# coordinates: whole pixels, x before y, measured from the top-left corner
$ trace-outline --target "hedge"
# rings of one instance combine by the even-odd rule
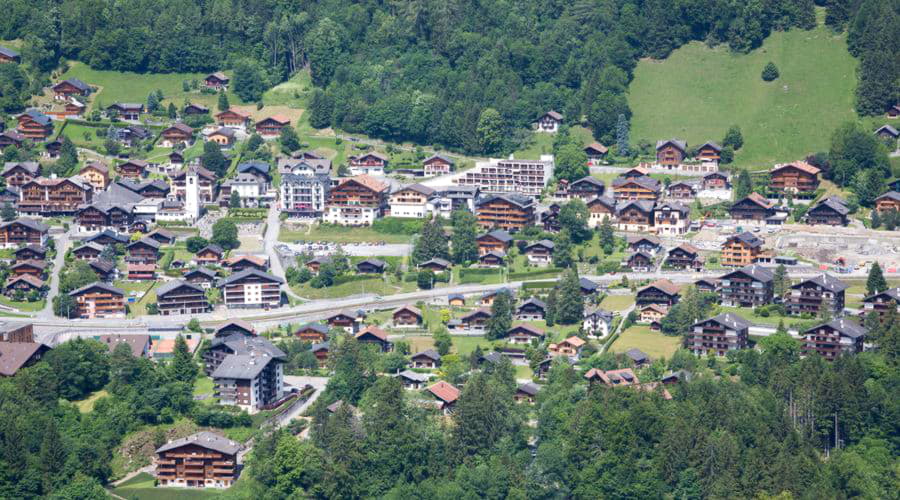
[[[557,284],[554,282],[526,282],[522,284],[522,289],[528,290],[531,289],[545,289],[552,288]]]
[[[393,217],[383,217],[374,221],[371,227],[376,233],[389,234],[412,235],[420,233],[425,221],[422,219],[413,219]]]
[[[265,218],[267,215],[268,209],[262,208],[229,208],[228,213],[229,218],[254,218],[258,219]]]
[[[547,276],[555,276],[564,271],[563,269],[557,268],[545,268],[532,271],[514,272],[509,274],[509,279],[511,280],[529,278],[533,278]]]

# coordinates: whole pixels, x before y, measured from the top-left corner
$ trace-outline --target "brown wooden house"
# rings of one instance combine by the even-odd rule
[[[163,147],[175,147],[176,144],[190,145],[192,143],[194,131],[193,128],[183,123],[176,123],[171,126],[163,130],[161,134],[161,140],[160,145]]]
[[[18,124],[17,131],[25,137],[36,142],[45,140],[53,134],[53,123],[51,118],[43,113],[35,109],[31,109],[22,114],[17,117]]]
[[[423,323],[423,314],[419,309],[413,306],[407,305],[395,309],[392,313],[392,323],[395,328],[420,327]]]
[[[654,201],[659,198],[661,190],[661,185],[659,181],[649,176],[644,176],[640,177],[619,177],[613,180],[612,185],[616,201],[645,200]]]
[[[423,160],[423,170],[426,177],[449,174],[452,170],[455,164],[455,162],[450,158],[440,155],[434,155]]]
[[[338,311],[326,317],[326,322],[329,327],[333,329],[339,328],[349,333],[355,333],[359,331],[364,315],[357,311]]]
[[[623,201],[617,204],[616,209],[616,224],[619,230],[623,231],[642,232],[649,232],[653,226],[655,202],[650,200],[634,200],[630,201]]]
[[[155,465],[156,481],[162,486],[173,486],[195,488],[211,487],[218,488],[228,488],[236,481],[238,468],[238,453],[242,447],[238,442],[232,441],[221,435],[206,431],[203,431],[184,438],[168,442],[156,450]]]
[[[702,182],[702,188],[705,190],[722,190],[730,188],[730,182],[728,176],[721,172],[712,172],[704,175]]]
[[[729,351],[747,348],[750,323],[744,319],[732,313],[726,313],[695,323],[685,337],[685,347],[698,356],[711,352],[719,356],[724,356]]]
[[[229,109],[220,112],[215,115],[215,119],[217,124],[222,127],[227,127],[245,129],[249,124],[250,120],[250,116],[233,109]]]
[[[133,242],[127,246],[127,255],[126,260],[131,263],[152,264],[156,264],[158,260],[160,245],[158,241],[145,237]]]
[[[894,191],[890,191],[875,199],[875,209],[881,214],[892,210],[900,212],[900,193]]]
[[[792,315],[801,315],[806,313],[816,316],[823,306],[834,316],[843,316],[845,302],[845,291],[849,286],[833,276],[824,273],[814,278],[806,279],[792,286],[784,299],[786,311]]]
[[[877,313],[879,319],[883,321],[890,308],[895,308],[899,313],[900,311],[900,288],[892,288],[882,292],[863,298],[862,314],[867,315],[872,312]]]
[[[89,85],[82,81],[76,78],[69,78],[58,83],[52,86],[52,90],[54,94],[54,99],[66,101],[71,97],[89,96],[91,90]]]
[[[4,166],[2,176],[5,180],[7,186],[18,187],[23,185],[39,177],[41,172],[41,165],[37,162],[7,162]]]
[[[720,277],[718,289],[719,299],[722,305],[729,307],[757,307],[771,303],[774,296],[774,276],[772,272],[758,265],[753,264],[731,272]]]
[[[45,246],[48,237],[49,227],[42,223],[31,219],[26,219],[22,218],[7,222],[0,223],[0,248],[13,248],[23,245],[30,245]]]
[[[205,289],[199,286],[180,280],[171,280],[159,286],[156,290],[158,307],[160,315],[199,314],[209,312],[211,308],[210,304],[205,294]]]
[[[46,259],[47,253],[47,249],[41,245],[29,244],[14,251],[15,258],[15,262],[19,262],[31,260],[38,260],[42,261]]]
[[[509,233],[503,230],[498,229],[482,234],[475,238],[478,246],[479,254],[482,255],[492,251],[500,252],[504,254],[507,252],[513,240]]]
[[[816,225],[823,225],[846,226],[849,220],[848,217],[850,211],[845,202],[838,197],[830,196],[820,201],[806,211],[805,220],[807,224]]]
[[[720,161],[722,148],[714,142],[707,142],[697,148],[697,152],[695,158],[697,160],[707,162],[714,162],[718,163]]]
[[[219,246],[214,244],[210,244],[198,251],[194,260],[200,265],[209,264],[219,264],[224,256],[224,250]]]
[[[777,192],[810,193],[814,192],[818,188],[820,169],[802,161],[780,165],[776,165],[770,172],[770,189]]]
[[[217,90],[226,90],[230,82],[230,78],[221,72],[215,72],[205,77],[204,82],[205,87],[210,89]]]
[[[515,232],[535,223],[535,205],[534,200],[526,196],[509,194],[505,195],[491,195],[480,198],[475,202],[477,220],[480,227],[487,229],[495,228],[511,232]]]
[[[732,218],[736,220],[741,220],[764,221],[775,214],[774,204],[760,194],[754,192],[733,204],[729,211]]]
[[[601,226],[605,220],[609,219],[611,222],[615,215],[615,200],[608,196],[598,196],[585,201],[589,212],[588,227],[595,228]]]
[[[78,260],[91,261],[99,258],[104,249],[104,247],[96,243],[88,242],[72,250],[72,255]]]
[[[763,252],[763,248],[764,240],[749,232],[743,233],[731,236],[723,243],[721,251],[720,262],[723,266],[734,266],[741,267],[754,264]]]
[[[801,350],[804,355],[809,355],[815,353],[830,361],[834,360],[839,356],[859,353],[863,351],[863,342],[868,332],[864,327],[849,319],[839,318],[804,331]]]
[[[687,269],[692,269],[698,271],[703,268],[704,262],[700,254],[699,249],[687,243],[683,243],[669,251],[668,255],[665,261],[665,265],[671,268],[680,270]]]
[[[45,261],[35,260],[31,260],[14,263],[9,269],[13,276],[30,275],[39,278],[43,278],[46,270],[47,264]]]
[[[125,291],[105,283],[96,282],[73,291],[68,294],[75,300],[76,306],[72,316],[83,319],[106,318],[124,318],[126,313],[125,300]]]
[[[280,135],[282,129],[287,126],[290,126],[290,119],[282,115],[276,115],[262,119],[255,124],[256,131],[260,136],[267,137],[275,137]]]
[[[294,332],[294,336],[303,341],[318,343],[327,342],[329,330],[328,326],[317,323],[308,323],[303,325],[302,325]]]
[[[4,46],[0,46],[0,64],[7,63],[18,63],[21,61],[20,54],[16,51]]]
[[[680,288],[668,279],[660,279],[638,290],[636,294],[636,304],[639,306],[650,304],[655,304],[664,306],[670,308],[676,304],[680,297]]]
[[[687,146],[686,142],[675,139],[661,140],[657,142],[656,149],[657,164],[668,168],[677,167],[683,162],[686,156]]]
[[[145,161],[137,159],[130,159],[125,162],[117,166],[116,169],[120,176],[128,178],[138,179],[144,176],[147,171],[148,165]]]

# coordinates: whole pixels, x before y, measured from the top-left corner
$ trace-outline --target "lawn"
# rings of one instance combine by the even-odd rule
[[[164,96],[163,105],[167,106],[171,100],[179,108],[183,105],[186,98],[196,104],[202,104],[215,111],[218,98],[216,94],[202,94],[196,90],[184,92],[182,84],[185,80],[198,79],[201,83],[206,73],[146,73],[142,74],[102,70],[95,70],[83,63],[75,61],[69,61],[70,68],[61,78],[78,78],[90,85],[98,87],[98,92],[90,98],[92,106],[102,105],[107,106],[115,102],[134,102],[145,103],[151,91],[162,90]],[[227,94],[230,104],[239,104],[243,101],[230,90]]]
[[[752,308],[744,308],[719,306],[720,313],[733,313],[743,318],[752,323],[766,326],[777,327],[780,321],[784,320],[785,325],[789,328],[796,323],[809,321],[794,317],[785,317],[774,315],[768,317],[754,316]]]
[[[194,386],[193,395],[196,396],[207,394],[212,395],[214,390],[214,386],[212,378],[205,376],[200,376],[196,381]]]
[[[553,146],[554,134],[540,133],[534,132],[528,141],[524,144],[522,149],[514,153],[515,158],[535,160],[539,159],[541,154],[552,154],[553,150]],[[590,130],[580,126],[574,126],[569,129],[572,134],[580,138],[585,145],[594,141]]]
[[[650,330],[649,326],[643,325],[634,325],[621,333],[611,347],[611,351],[615,353],[623,353],[632,348],[637,348],[649,355],[651,359],[670,358],[681,345],[682,339],[680,336],[668,336]]]
[[[309,241],[326,241],[339,243],[374,242],[383,241],[387,243],[411,243],[412,236],[399,234],[385,234],[376,232],[370,227],[349,227],[317,225],[313,227],[311,231],[291,231],[282,226],[279,235],[279,241],[286,242],[293,242],[298,240]]]
[[[88,413],[92,411],[95,404],[97,400],[110,394],[105,390],[100,390],[93,393],[86,398],[82,400],[76,401],[73,403],[79,408],[80,413]]]
[[[128,303],[129,313],[129,317],[133,317],[142,316],[147,314],[146,308],[148,304],[156,302],[156,294],[154,290],[159,281],[114,281],[114,286],[122,289],[126,292],[126,296],[132,296],[130,292],[135,292],[136,302]]]
[[[57,137],[62,136],[68,137],[76,146],[96,150],[100,150],[106,139],[106,134],[109,124],[106,124],[102,127],[93,127],[77,123],[70,121],[66,121],[65,126]],[[95,134],[99,129],[103,134],[99,137]]]
[[[265,92],[263,95],[263,103],[267,106],[279,106],[302,107],[307,103],[312,93],[313,88],[309,72],[305,70],[297,73],[288,80],[279,84]]]
[[[600,307],[605,310],[612,311],[623,311],[633,305],[635,300],[633,295],[607,295],[601,303]]]
[[[405,283],[400,287],[385,282],[381,276],[363,280],[358,280],[322,288],[313,288],[308,283],[298,286],[291,287],[294,292],[301,297],[309,299],[322,299],[343,297],[360,294],[389,295],[406,291],[412,291],[415,287],[415,283]]]
[[[2,304],[16,309],[23,312],[36,312],[41,310],[45,307],[46,303],[44,299],[34,302],[21,301],[21,302],[12,300],[4,295],[0,295],[0,304]]]
[[[171,487],[159,488],[154,487],[154,477],[148,473],[141,473],[132,478],[111,490],[116,495],[122,498],[145,500],[171,500],[211,498],[219,496],[220,492],[210,489],[195,488],[191,489],[185,488],[175,488]]]
[[[690,147],[709,141],[721,141],[730,125],[739,125],[743,131],[744,147],[736,153],[735,165],[761,170],[770,168],[772,163],[795,160],[811,152],[828,150],[831,132],[842,122],[857,119],[853,109],[857,62],[847,51],[844,35],[836,35],[822,25],[811,31],[772,32],[761,47],[748,54],[736,54],[723,45],[711,49],[697,40],[676,50],[665,60],[644,59],[639,62],[629,92],[629,102],[633,113],[631,135],[633,144],[644,139],[654,145],[657,140],[674,137],[686,140]],[[781,76],[773,82],[764,82],[759,75],[769,61],[775,62]]]

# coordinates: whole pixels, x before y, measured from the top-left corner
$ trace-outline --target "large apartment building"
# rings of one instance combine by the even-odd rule
[[[721,252],[720,261],[723,266],[730,266],[741,267],[750,265],[755,263],[757,259],[763,252],[763,248],[764,240],[749,232],[744,232],[739,234],[728,237],[721,247]]]
[[[800,315],[805,313],[816,315],[824,303],[825,308],[833,315],[842,315],[845,303],[845,291],[849,286],[833,276],[824,273],[816,277],[804,280],[797,284],[793,285],[785,300],[786,310],[790,315]]]
[[[223,302],[227,308],[275,308],[281,305],[281,286],[284,281],[280,278],[256,269],[249,268],[231,275],[219,281],[218,286],[222,291]]]
[[[389,189],[388,185],[368,175],[360,175],[355,177],[342,179],[328,193],[323,221],[329,223],[347,226],[367,226],[372,224],[374,220],[382,216],[385,211]]]
[[[108,284],[100,282],[96,282],[68,293],[75,301],[76,306],[75,317],[84,319],[105,318],[124,318],[126,314],[125,299],[125,291]]]
[[[328,196],[331,181],[327,175],[301,175],[289,173],[281,175],[281,195],[282,211],[297,217],[318,218],[325,212],[325,202]]]
[[[801,348],[804,355],[815,353],[830,361],[843,354],[855,354],[863,351],[863,342],[868,330],[855,322],[844,318],[839,318],[812,328],[803,333],[802,347]]]
[[[225,437],[208,431],[203,431],[181,439],[170,441],[156,450],[155,471],[158,486],[227,488],[231,486],[237,477],[237,454],[243,448],[240,444]]]
[[[476,202],[476,215],[479,226],[486,229],[495,228],[515,232],[535,223],[535,205],[534,200],[526,196],[508,194],[506,195],[490,195],[479,198]]]
[[[772,301],[774,294],[774,276],[772,272],[758,265],[750,265],[734,271],[725,275],[720,278],[718,291],[720,300],[723,306],[740,307],[756,307],[768,304]]]
[[[726,355],[728,351],[746,348],[750,323],[744,319],[732,313],[726,313],[695,323],[685,337],[686,348],[698,356],[711,351],[720,356]]]
[[[68,178],[50,178],[40,177],[27,182],[20,187],[20,197],[18,207],[20,213],[41,215],[68,214],[75,213],[79,205],[91,203],[93,188],[78,176]]]
[[[455,180],[457,184],[465,186],[478,186],[483,193],[515,193],[535,197],[539,196],[552,177],[555,163],[552,155],[541,155],[540,160],[492,159],[486,162],[478,162],[474,168]]]
[[[201,286],[180,280],[173,280],[165,283],[157,288],[157,301],[160,315],[189,314],[198,314],[210,311],[210,305],[205,293],[205,289]]]
[[[284,394],[283,366],[286,354],[264,338],[237,333],[224,337],[218,337],[213,340],[205,358],[206,362],[205,370],[213,378],[215,394],[222,405],[235,405],[252,413],[265,409],[280,400]]]
[[[42,247],[46,245],[48,237],[49,227],[42,223],[35,220],[21,218],[11,221],[0,223],[0,248],[15,248],[21,245],[36,245]]]

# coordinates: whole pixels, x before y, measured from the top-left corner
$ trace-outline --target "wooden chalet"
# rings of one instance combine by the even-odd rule
[[[532,382],[528,382],[518,386],[515,394],[514,395],[514,400],[519,403],[535,404],[537,395],[541,388],[539,385]]]
[[[685,336],[685,347],[698,356],[710,353],[720,356],[726,355],[728,351],[743,349],[748,346],[748,336],[750,323],[736,314],[724,313],[711,318],[694,323]]]
[[[500,229],[511,232],[515,232],[535,223],[535,202],[531,197],[513,194],[499,195],[500,194],[481,197],[475,201],[477,223],[481,227],[487,229]]]
[[[26,138],[36,142],[42,142],[52,135],[54,129],[52,119],[43,113],[35,109],[31,109],[17,117],[17,131]]]
[[[229,488],[238,478],[238,453],[243,447],[240,443],[230,440],[223,436],[209,431],[203,431],[193,435],[164,444],[157,449],[154,461],[156,482],[161,486],[172,486],[194,488]]]
[[[2,175],[6,183],[7,187],[19,187],[39,177],[41,173],[41,165],[37,162],[5,162]]]
[[[355,338],[357,342],[374,345],[378,347],[381,352],[389,352],[393,350],[393,344],[388,340],[388,336],[386,332],[376,326],[369,326],[355,334]]]
[[[847,355],[861,353],[864,348],[863,342],[868,332],[864,327],[849,319],[840,318],[811,328],[803,333],[801,351],[803,355],[817,354],[827,360],[832,361],[843,355]]]
[[[900,288],[893,288],[874,294],[863,299],[862,309],[861,313],[865,316],[873,312],[877,313],[880,320],[883,321],[885,316],[891,308],[895,308],[896,312],[900,312]]]
[[[90,267],[97,275],[101,281],[110,282],[114,280],[117,276],[118,271],[114,262],[102,259],[89,261]]]
[[[205,289],[197,285],[181,280],[172,280],[160,285],[156,290],[159,314],[164,315],[175,315],[184,314],[189,315],[206,313],[212,309],[208,300],[205,294]]]
[[[452,294],[448,296],[448,305],[455,307],[463,307],[466,305],[465,296],[461,294]]]
[[[215,72],[208,75],[204,78],[204,86],[207,88],[219,91],[220,90],[226,90],[230,82],[230,78],[222,72]]]
[[[13,147],[18,148],[22,147],[26,137],[20,133],[14,130],[7,130],[0,133],[0,151],[8,147]]]
[[[244,129],[249,126],[250,120],[250,116],[234,109],[230,109],[219,112],[215,116],[215,122],[221,127],[226,127]]]
[[[722,147],[714,142],[707,142],[697,148],[695,159],[697,160],[707,162],[714,162],[718,163],[721,159],[721,155]]]
[[[585,201],[589,214],[588,225],[592,228],[600,227],[606,219],[612,221],[615,217],[616,210],[615,208],[616,204],[614,199],[608,196],[598,196]]]
[[[753,264],[731,272],[720,277],[717,291],[722,305],[729,307],[757,307],[771,303],[774,296],[774,276],[772,272],[758,265]]]
[[[545,330],[526,324],[520,324],[512,327],[505,333],[511,344],[530,345],[535,340],[539,342],[543,340],[546,336]]]
[[[658,323],[667,315],[669,308],[658,304],[646,304],[648,305],[641,306],[638,311],[638,322],[648,324]]]
[[[459,318],[458,323],[451,319],[450,326],[453,326],[455,322],[461,329],[471,331],[478,331],[483,330],[486,326],[488,321],[492,315],[491,309],[482,307],[466,314]]]
[[[15,258],[15,262],[19,262],[31,260],[38,260],[42,261],[46,259],[47,253],[47,249],[41,245],[29,244],[19,248],[14,252]]]
[[[332,187],[327,193],[324,220],[330,223],[347,226],[368,226],[383,215],[387,206],[389,188],[388,184],[368,175],[359,175],[354,177],[341,179],[337,185]]]
[[[582,349],[586,343],[584,340],[576,336],[572,336],[557,343],[550,344],[548,347],[548,351],[551,355],[558,356],[565,356],[576,359],[579,357]]]
[[[683,200],[689,200],[695,198],[696,194],[695,185],[692,183],[684,181],[680,181],[670,184],[666,191],[669,198]]]
[[[125,291],[102,282],[96,282],[73,291],[68,294],[75,300],[76,309],[70,314],[77,318],[87,319],[102,318],[124,318],[126,313],[125,300]]]
[[[605,185],[603,181],[592,176],[587,176],[568,184],[565,191],[565,197],[570,199],[575,198],[579,198],[586,202],[595,197],[603,196],[605,192]]]
[[[389,163],[389,158],[385,155],[375,151],[370,151],[348,157],[348,165],[352,176],[364,174],[375,175],[383,175]]]
[[[875,199],[875,209],[881,214],[891,211],[896,211],[900,212],[900,192],[890,191]]]
[[[141,113],[144,113],[144,105],[140,103],[115,103],[107,107],[107,115],[114,115],[123,120],[128,121],[139,121]]]
[[[360,311],[351,311],[341,310],[333,313],[326,317],[326,322],[330,329],[342,329],[348,333],[357,333],[365,317],[364,313]]]
[[[675,139],[661,140],[656,143],[656,163],[665,168],[672,168],[680,166],[686,157],[687,147],[687,142]]]
[[[12,275],[14,276],[29,275],[40,278],[44,278],[45,271],[48,264],[44,261],[38,260],[29,260],[15,263],[9,268]]]
[[[805,313],[816,316],[823,307],[833,316],[843,316],[845,301],[845,290],[849,287],[844,282],[828,274],[824,273],[814,278],[806,279],[792,286],[790,290],[784,298],[785,309],[789,315],[801,315]]]
[[[703,293],[716,293],[718,288],[718,279],[706,278],[699,278],[694,284],[697,291]]]
[[[229,258],[224,261],[224,266],[231,270],[232,273],[240,272],[247,269],[255,269],[262,272],[267,272],[269,269],[268,257],[262,256],[240,255]]]
[[[409,366],[415,369],[436,369],[440,367],[441,363],[441,356],[435,349],[427,349],[427,350],[411,355]]]
[[[218,245],[214,244],[210,244],[198,251],[194,259],[199,265],[212,264],[219,264],[224,256],[224,250]]]
[[[548,266],[551,262],[555,245],[551,240],[544,239],[526,246],[523,252],[530,264],[541,266]]]
[[[387,267],[387,263],[378,259],[370,258],[359,262],[355,266],[357,273],[364,274],[381,274],[385,272]]]
[[[776,165],[770,172],[770,181],[769,188],[773,191],[779,192],[810,193],[814,192],[819,186],[819,177],[820,169],[802,161],[780,165]]]
[[[594,142],[584,147],[584,151],[588,158],[589,163],[592,165],[599,165],[607,155],[608,151],[607,147],[597,142]]]
[[[258,134],[263,137],[276,137],[280,135],[281,131],[284,127],[290,126],[290,119],[282,115],[276,115],[262,119],[256,123],[255,128]]]
[[[721,247],[720,263],[724,266],[733,266],[742,267],[756,263],[760,256],[764,254],[763,248],[764,240],[749,232],[744,232],[739,234],[728,237]]]
[[[658,237],[651,235],[642,235],[629,235],[626,239],[627,248],[633,252],[642,251],[654,255],[662,249],[662,245],[661,241]]]
[[[438,408],[446,415],[452,413],[453,408],[460,395],[460,390],[455,387],[451,384],[445,381],[440,381],[427,388],[427,391],[433,395],[436,399],[438,404]]]
[[[144,280],[155,280],[157,267],[155,263],[128,262],[126,266],[127,276],[129,280],[139,281]]]
[[[619,202],[616,207],[616,226],[620,231],[639,232],[648,232],[652,230],[654,219],[654,210],[655,202],[651,200],[633,200]]]
[[[452,263],[448,260],[436,257],[422,263],[418,265],[418,269],[427,269],[433,272],[438,273],[443,272],[448,270],[452,267]]]
[[[523,321],[540,321],[545,319],[547,306],[545,302],[535,297],[531,297],[525,301],[516,308],[515,315],[516,319]]]
[[[202,287],[200,288],[208,289],[212,287],[215,282],[217,276],[215,272],[205,267],[200,266],[184,273],[182,277],[186,282]]]
[[[478,246],[479,254],[482,255],[492,251],[501,252],[505,254],[509,249],[513,240],[509,233],[503,230],[495,230],[482,234],[476,237],[476,242]]]
[[[684,243],[670,250],[664,264],[669,268],[681,270],[688,269],[694,270],[699,272],[704,267],[704,261],[700,254],[699,249],[687,243]]]
[[[760,222],[764,221],[775,214],[774,204],[760,194],[754,192],[746,197],[734,203],[729,211],[732,218],[741,221],[755,221]]]
[[[131,243],[126,247],[127,255],[126,259],[129,263],[156,264],[159,258],[160,243],[156,240],[145,237]]]
[[[449,174],[453,169],[456,163],[452,159],[442,155],[434,155],[423,160],[423,170],[426,177]]]
[[[636,306],[643,306],[649,304],[655,304],[670,308],[676,304],[680,298],[680,287],[676,285],[667,279],[661,279],[639,289],[636,294]]]
[[[848,215],[850,211],[845,202],[840,198],[833,196],[829,196],[808,209],[804,217],[807,224],[818,225],[846,226],[849,221]]]
[[[328,339],[329,330],[328,326],[318,323],[308,323],[303,325],[302,325],[294,332],[294,336],[303,341],[318,343],[326,342]]]
[[[649,176],[633,177],[620,177],[613,180],[612,185],[614,197],[617,201],[645,200],[654,201],[660,197],[661,189],[661,183],[657,180]]]
[[[139,179],[145,175],[148,170],[148,163],[142,160],[136,159],[130,159],[116,166],[116,170],[120,176],[127,178]]]
[[[702,189],[707,190],[722,190],[730,188],[730,182],[728,176],[721,172],[712,172],[704,175],[702,181],[701,180]]]
[[[77,260],[89,261],[98,259],[104,250],[104,246],[91,242],[87,242],[72,250],[73,257]]]
[[[538,118],[536,127],[538,132],[552,133],[556,133],[563,122],[563,116],[555,111],[551,110],[546,112]]]
[[[183,108],[182,113],[185,115],[198,115],[209,114],[209,108],[205,106],[199,104],[189,103]]]
[[[109,230],[104,230],[85,239],[85,242],[94,242],[104,246],[120,244],[127,245],[130,241],[128,235],[116,233],[115,231]]]
[[[478,265],[481,267],[501,267],[505,265],[506,256],[507,255],[503,252],[492,250],[478,257]]]
[[[90,86],[84,82],[76,78],[69,78],[58,83],[52,86],[52,89],[55,99],[65,101],[72,97],[80,97],[89,95],[91,91]]]
[[[649,272],[654,266],[654,260],[652,255],[642,251],[631,253],[626,259],[624,266],[630,268],[634,272]]]
[[[395,328],[416,328],[422,326],[424,319],[422,312],[416,307],[409,305],[404,305],[392,311],[392,323]]]
[[[188,147],[192,142],[194,132],[193,128],[183,123],[176,123],[161,132],[161,139],[160,144],[162,147],[171,148],[178,144],[183,144]]]
[[[30,245],[45,246],[47,242],[49,230],[48,226],[40,222],[31,219],[22,218],[11,221],[0,223],[0,248],[15,248],[21,245]]]
[[[105,190],[109,184],[110,180],[109,171],[108,167],[98,162],[87,162],[79,171],[79,176],[97,192]]]
[[[236,134],[235,129],[227,127],[222,127],[206,136],[206,140],[217,143],[222,148],[230,148],[234,143],[236,139]]]
[[[8,297],[13,297],[19,293],[28,294],[33,292],[42,293],[45,287],[45,283],[40,277],[29,274],[11,275],[3,287],[3,293]]]

